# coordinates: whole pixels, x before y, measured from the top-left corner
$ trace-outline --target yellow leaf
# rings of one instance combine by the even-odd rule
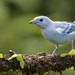
[[[68,54],[73,55],[75,55],[75,50],[71,50]]]
[[[17,54],[15,54],[11,56],[8,60],[10,61],[12,59],[17,57]]]
[[[64,53],[59,56],[64,57],[67,55],[68,55],[68,53]]]
[[[73,66],[69,69],[73,69],[74,71],[74,67]]]
[[[0,57],[1,58],[3,58],[3,54],[1,52]]]

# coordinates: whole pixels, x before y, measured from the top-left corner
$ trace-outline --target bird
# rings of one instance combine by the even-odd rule
[[[75,37],[75,20],[74,22],[60,21],[54,21],[49,18],[46,16],[38,16],[36,17],[28,23],[30,24],[34,24],[38,26],[39,28],[40,26],[41,32],[44,37],[45,38],[51,42],[55,44],[56,48],[54,50],[52,54],[52,56],[56,55],[56,51],[57,51],[59,45],[67,42],[71,41],[71,49],[73,49],[73,44]]]

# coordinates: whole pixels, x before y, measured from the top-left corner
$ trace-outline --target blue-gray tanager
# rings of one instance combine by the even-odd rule
[[[71,23],[73,22],[59,21],[53,21],[47,17],[45,16],[39,16],[37,17],[36,17],[28,23],[31,24],[35,24],[41,28],[41,32],[44,37],[48,40],[54,43],[55,45],[56,43],[56,48],[53,52],[52,55],[54,56],[57,49],[58,49],[58,45],[69,41],[72,41],[71,45],[72,43],[72,50],[73,48],[73,41],[75,38],[75,22]]]

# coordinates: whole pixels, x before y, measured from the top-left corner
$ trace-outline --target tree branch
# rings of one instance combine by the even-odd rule
[[[16,58],[12,58],[10,62],[8,59],[9,58],[13,55],[17,53],[14,53],[16,52],[10,51],[9,50],[10,56],[6,55],[3,56],[3,58],[0,58],[0,73],[3,72],[1,73],[6,72],[8,72],[10,70],[17,71],[21,71],[22,73],[22,75],[33,75],[34,73],[38,73],[38,75],[42,75],[47,72],[52,71],[56,72],[56,71],[60,73],[60,75],[62,75],[62,71],[64,71],[64,70],[73,66],[75,71],[75,55],[72,56],[68,55],[64,56],[66,57],[62,57],[59,55],[55,55],[54,58],[51,54],[41,53],[40,53],[36,55],[32,55],[28,56],[30,55],[25,55],[23,54],[21,55],[23,59],[25,64],[23,69],[20,64],[20,60],[19,62]]]

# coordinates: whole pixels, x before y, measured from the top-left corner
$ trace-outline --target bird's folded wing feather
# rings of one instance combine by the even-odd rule
[[[67,33],[67,34],[75,31],[75,23],[73,22],[72,24],[72,22],[60,21],[56,21],[54,22],[55,24],[57,29],[61,28],[62,30],[63,28],[63,33]]]

